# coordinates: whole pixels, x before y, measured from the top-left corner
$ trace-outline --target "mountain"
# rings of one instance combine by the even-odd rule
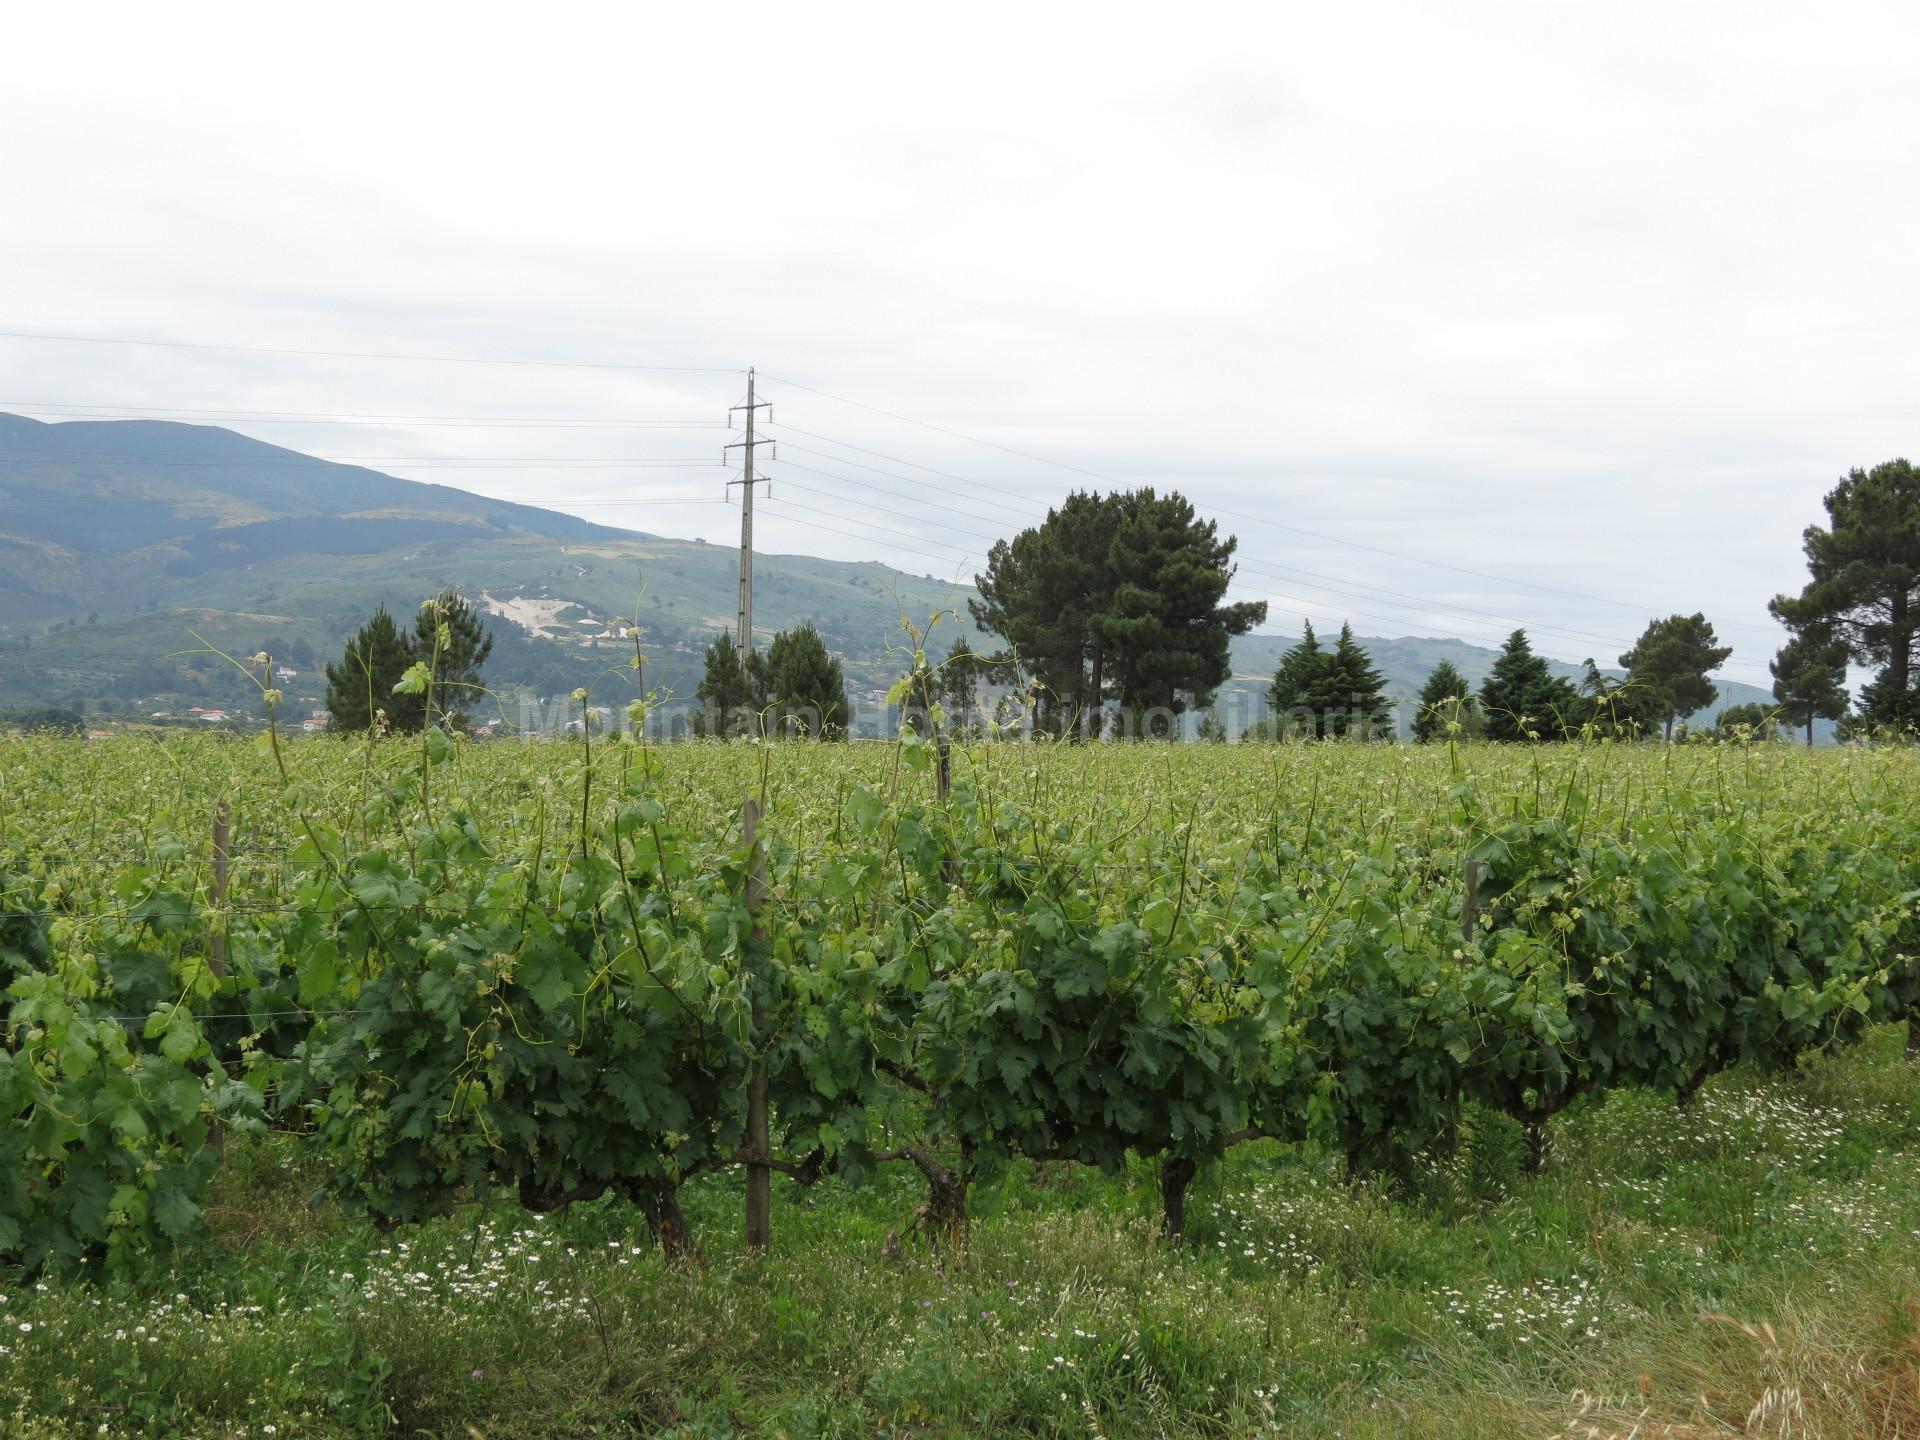
[[[734,624],[738,551],[730,545],[668,539],[314,458],[212,426],[156,421],[78,421],[49,424],[0,413],[0,707],[77,702],[93,709],[243,703],[246,682],[215,656],[182,654],[204,640],[234,654],[270,653],[299,672],[288,695],[318,704],[320,669],[378,604],[409,620],[422,599],[452,585],[494,611],[497,640],[488,678],[551,695],[589,684],[631,652],[621,634],[638,621],[655,683],[690,694],[712,636]],[[845,660],[855,688],[883,688],[897,671],[902,616],[921,622],[943,606],[965,607],[953,586],[878,563],[851,564],[803,556],[756,555],[756,633],[811,620]]]
[[[37,421],[0,412],[0,707],[64,704],[129,712],[248,703],[247,682],[219,657],[197,651],[202,641],[241,656],[265,650],[296,673],[284,687],[295,705],[317,706],[325,687],[320,668],[379,604],[407,620],[423,598],[453,586],[491,611],[496,639],[488,680],[547,697],[596,683],[631,654],[626,625],[640,627],[650,683],[689,696],[707,645],[734,621],[738,553],[732,546],[652,536],[304,455],[217,427],[165,421]],[[810,620],[843,660],[857,701],[883,690],[904,669],[902,618],[921,624],[942,608],[964,612],[969,589],[879,564],[756,554],[755,618],[761,635]],[[1476,685],[1496,652],[1455,639],[1360,637],[1397,698],[1410,702],[1437,661],[1449,658]],[[1217,699],[1232,734],[1260,715],[1265,686],[1292,635],[1248,635],[1234,642],[1234,676]],[[1769,698],[1757,688],[1725,682],[1715,707]],[[970,626],[947,620],[934,637],[937,652]],[[1557,671],[1578,679],[1580,666],[1555,661]]]
[[[584,542],[632,536],[565,515],[325,461],[215,427],[164,421],[79,421],[51,424],[0,413],[0,622],[58,617],[76,610],[136,608],[169,580],[201,580],[213,574],[248,569],[292,555],[359,555],[431,543],[530,538]]]

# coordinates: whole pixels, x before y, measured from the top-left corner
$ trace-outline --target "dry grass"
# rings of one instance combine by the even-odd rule
[[[1642,1373],[1633,1397],[1576,1396],[1577,1413],[1556,1435],[1556,1440],[1864,1440],[1916,1440],[1920,1435],[1920,1300],[1911,1299],[1876,1321],[1857,1310],[1851,1320],[1832,1315],[1756,1324],[1718,1313],[1700,1317],[1702,1329],[1668,1384]]]

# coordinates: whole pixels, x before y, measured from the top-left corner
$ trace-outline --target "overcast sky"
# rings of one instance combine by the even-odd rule
[[[668,535],[738,538],[716,429],[757,365],[782,444],[755,524],[760,549],[886,560],[917,572],[970,577],[990,540],[1030,524],[1073,486],[1176,485],[1241,539],[1240,595],[1269,598],[1273,631],[1350,617],[1361,634],[1452,634],[1489,644],[1524,622],[1549,654],[1611,661],[1653,613],[1704,609],[1737,651],[1728,675],[1761,683],[1778,638],[1764,602],[1804,578],[1798,535],[1844,470],[1913,452],[1920,381],[1920,12],[1907,5],[1564,5],[421,6],[29,6],[10,11],[0,110],[0,330],[296,349],[715,369],[709,371],[466,364],[0,339],[0,407],[39,415],[195,412],[281,444]]]

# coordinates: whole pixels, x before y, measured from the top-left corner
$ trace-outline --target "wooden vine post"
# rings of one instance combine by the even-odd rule
[[[1465,862],[1464,877],[1464,891],[1461,915],[1461,931],[1463,939],[1470,944],[1474,939],[1477,922],[1477,892],[1481,862],[1477,859],[1470,859]]]
[[[215,912],[208,944],[208,967],[214,976],[223,976],[227,973],[226,956],[226,921],[224,913],[229,887],[230,817],[228,802],[224,798],[217,803],[212,824],[212,877],[209,900]]]
[[[745,1239],[748,1251],[761,1252],[771,1244],[771,1155],[768,1090],[764,1056],[755,1053],[750,1062],[746,1125],[746,1194]],[[743,834],[749,855],[745,886],[746,909],[753,919],[749,940],[749,964],[754,967],[752,990],[756,1012],[760,1008],[767,934],[758,917],[765,903],[765,858],[757,837],[759,806],[751,796],[742,803]],[[761,1017],[757,1012],[752,1030],[756,1046],[763,1040]]]

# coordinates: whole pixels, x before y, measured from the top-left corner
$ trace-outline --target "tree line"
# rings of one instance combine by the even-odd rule
[[[1028,678],[1040,733],[1099,737],[1109,703],[1117,716],[1150,709],[1165,717],[1201,709],[1201,739],[1227,738],[1210,704],[1229,674],[1228,643],[1266,618],[1264,603],[1222,603],[1233,576],[1236,540],[1197,518],[1184,496],[1148,490],[1102,496],[1075,492],[1042,523],[994,546],[969,607],[978,626],[1008,643],[994,660],[1015,665]],[[1769,608],[1791,634],[1770,665],[1776,706],[1731,706],[1716,717],[1719,732],[1765,739],[1784,725],[1802,730],[1811,745],[1817,720],[1838,720],[1849,735],[1920,730],[1920,474],[1898,458],[1868,470],[1855,469],[1824,497],[1828,521],[1803,532],[1810,580],[1798,596],[1779,595]],[[1579,683],[1555,673],[1519,628],[1508,637],[1486,679],[1475,689],[1450,661],[1432,670],[1418,696],[1413,738],[1464,733],[1497,741],[1554,740],[1577,734],[1678,737],[1686,718],[1709,708],[1719,694],[1711,676],[1732,654],[1703,612],[1653,618],[1634,645],[1617,658],[1625,676],[1608,675],[1591,657]],[[1394,733],[1385,679],[1345,624],[1331,647],[1307,623],[1300,641],[1284,655],[1266,691],[1269,715],[1249,732],[1249,738],[1385,738]],[[1875,670],[1854,704],[1847,684],[1850,663]]]
[[[731,634],[723,633],[707,652],[702,680],[695,691],[699,705],[693,720],[698,735],[727,738],[754,737],[845,739],[851,714],[841,662],[829,653],[817,629],[810,623],[776,634],[766,651],[740,650]]]
[[[1000,638],[1002,649],[977,654],[963,638],[937,667],[921,698],[943,709],[953,733],[981,730],[980,685],[989,678],[1007,681],[1028,734],[1085,739],[1111,734],[1167,738],[1179,733],[1184,712],[1201,712],[1201,738],[1226,739],[1212,702],[1231,674],[1230,643],[1266,619],[1265,602],[1228,602],[1237,546],[1178,492],[1144,488],[1103,494],[1074,491],[1038,525],[993,545],[967,607],[979,631]],[[1824,498],[1828,522],[1803,532],[1809,579],[1799,595],[1778,595],[1769,607],[1791,636],[1770,663],[1776,707],[1729,707],[1718,716],[1720,730],[1765,738],[1786,724],[1812,738],[1817,720],[1837,720],[1849,734],[1920,729],[1920,477],[1904,458],[1850,473]],[[1718,695],[1711,676],[1732,654],[1703,612],[1654,618],[1611,675],[1590,658],[1580,682],[1557,674],[1517,628],[1478,688],[1446,660],[1430,673],[1419,694],[1411,732],[1417,741],[1457,733],[1499,741],[1555,740],[1578,734],[1677,737],[1684,718],[1705,711]],[[426,723],[423,697],[393,689],[414,664],[429,662],[436,694],[474,695],[493,640],[468,602],[449,591],[424,605],[411,630],[402,630],[382,607],[326,671],[334,728],[417,730]],[[811,623],[778,633],[765,651],[743,650],[725,633],[707,651],[694,720],[697,734],[843,738],[852,719],[843,668]],[[1394,728],[1386,680],[1346,624],[1330,646],[1308,624],[1265,690],[1269,713],[1248,738],[1389,738]],[[1874,669],[1854,704],[1847,685],[1850,664]],[[924,725],[925,702],[904,723]]]

